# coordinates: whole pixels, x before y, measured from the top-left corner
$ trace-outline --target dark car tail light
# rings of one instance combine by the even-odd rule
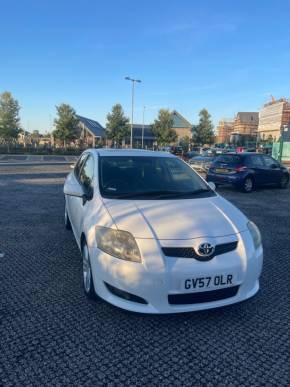
[[[235,169],[236,172],[242,172],[247,170],[247,167],[246,166],[238,165],[240,166],[236,166]]]

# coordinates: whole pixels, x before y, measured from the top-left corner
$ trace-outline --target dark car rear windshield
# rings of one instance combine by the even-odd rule
[[[242,162],[242,157],[238,155],[233,155],[228,154],[224,155],[222,155],[218,156],[215,160],[215,163],[220,163],[233,164],[237,164]]]

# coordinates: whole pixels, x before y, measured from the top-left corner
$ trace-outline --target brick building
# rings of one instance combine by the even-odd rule
[[[285,125],[290,124],[290,100],[285,99],[283,98],[276,101],[273,97],[272,101],[264,105],[261,109],[259,115],[259,120],[258,133],[259,139],[264,140],[269,140],[278,141],[280,136],[281,131]]]
[[[175,130],[178,137],[178,141],[183,138],[186,137],[192,138],[192,124],[188,121],[179,113],[175,110],[173,110],[172,113],[173,127],[171,127]]]
[[[233,131],[234,121],[233,119],[224,119],[220,120],[216,129],[216,134],[217,132],[216,138],[216,142],[219,143],[229,143],[230,139],[230,135]]]
[[[235,118],[233,126],[233,132],[241,134],[256,135],[257,131],[258,131],[259,119],[259,113],[257,112],[238,112]]]

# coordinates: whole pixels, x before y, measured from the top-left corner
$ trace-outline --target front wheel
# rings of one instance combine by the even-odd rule
[[[94,286],[90,261],[89,252],[86,242],[84,242],[82,247],[82,251],[83,271],[83,281],[84,291],[87,297],[91,299],[95,299],[96,297]]]
[[[281,179],[280,184],[279,182],[279,187],[283,189],[287,188],[289,181],[289,175],[285,174],[284,174]]]
[[[254,183],[253,178],[249,176],[250,177],[246,177],[243,183],[242,187],[242,191],[246,193],[249,193],[253,191],[254,187]]]

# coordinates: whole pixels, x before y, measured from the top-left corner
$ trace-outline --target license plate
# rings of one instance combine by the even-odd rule
[[[224,168],[216,168],[215,171],[217,173],[228,173],[229,172],[228,169]]]
[[[235,285],[235,278],[234,274],[217,274],[219,275],[207,276],[203,276],[190,278],[186,278],[183,282],[182,285],[182,289],[185,290],[194,292],[195,291],[201,291],[205,290],[218,289]]]

